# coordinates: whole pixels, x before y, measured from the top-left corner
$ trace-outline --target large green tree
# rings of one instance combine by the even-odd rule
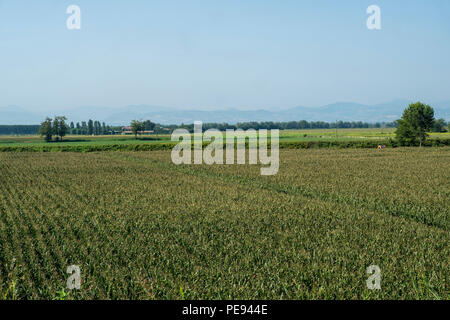
[[[140,121],[136,120],[132,120],[130,125],[132,133],[135,135],[135,139],[137,139],[137,135],[143,131],[144,131],[144,123]]]
[[[42,136],[46,138],[44,139],[48,142],[50,142],[54,133],[52,121],[53,121],[51,118],[47,117],[41,124],[38,133]]]
[[[416,103],[411,104],[404,111],[401,119],[398,120],[398,127],[396,131],[396,136],[401,145],[416,145],[417,143],[421,146],[428,136],[427,134],[432,128],[434,121],[434,111],[432,107],[417,101]]]
[[[444,119],[442,118],[440,119],[438,119],[434,120],[432,128],[432,132],[437,132],[442,133],[440,132],[445,132],[447,131],[445,127],[447,125]]]
[[[151,120],[147,120],[142,123],[142,124],[144,128],[142,129],[145,130],[150,131],[155,129],[156,124],[150,121]]]
[[[55,134],[60,137],[61,142],[62,141],[68,130],[68,126],[65,121],[68,119],[64,116],[56,116],[53,122],[54,134]]]

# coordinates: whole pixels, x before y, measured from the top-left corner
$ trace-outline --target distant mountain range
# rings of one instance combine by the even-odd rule
[[[193,123],[194,121],[213,122],[221,123],[226,122],[232,124],[239,122],[258,121],[297,121],[301,120],[333,122],[337,120],[347,121],[380,122],[390,122],[400,118],[403,111],[411,102],[406,100],[397,100],[386,103],[371,105],[367,105],[350,102],[339,102],[319,107],[308,107],[300,106],[288,109],[274,110],[249,110],[225,109],[213,111],[187,110],[166,107],[147,105],[132,105],[119,108],[99,107],[93,106],[76,108],[68,110],[55,110],[43,112],[34,112],[15,106],[0,107],[0,125],[11,124],[39,124],[46,116],[63,115],[67,116],[68,120],[76,122],[90,119],[97,120],[113,125],[124,125],[135,119],[149,120],[162,124],[170,124]],[[450,121],[450,100],[429,104],[434,108],[436,118],[443,118]]]

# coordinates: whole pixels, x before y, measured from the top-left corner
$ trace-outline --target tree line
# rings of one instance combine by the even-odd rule
[[[359,121],[339,121],[331,123],[322,121],[310,121],[302,120],[300,121],[278,122],[269,121],[261,122],[241,122],[236,124],[220,123],[203,123],[202,126],[203,130],[216,129],[223,131],[227,129],[235,129],[233,130],[241,129],[245,130],[249,129],[253,129],[257,130],[262,129],[296,130],[309,129],[323,129],[346,128],[394,128],[397,126],[397,122],[390,122],[388,123],[384,122],[370,123]],[[182,128],[193,132],[194,124],[182,124],[178,126],[167,126],[172,129]]]
[[[40,125],[0,125],[0,135],[34,135],[38,133]]]
[[[216,129],[223,131],[227,129],[241,129],[245,130],[250,129],[274,129],[285,130],[351,128],[397,128],[396,135],[399,142],[403,145],[412,145],[417,144],[422,145],[427,136],[427,132],[446,132],[448,124],[444,119],[435,119],[433,108],[420,102],[409,105],[404,111],[401,119],[391,122],[381,122],[371,123],[359,121],[339,121],[330,123],[322,121],[309,121],[303,120],[299,121],[279,122],[266,121],[264,122],[243,122],[235,124],[221,123],[206,123],[202,125],[203,130]],[[10,134],[11,130],[16,134],[32,134],[34,130],[38,127],[38,134],[44,137],[46,141],[51,141],[55,135],[57,141],[62,139],[66,134],[77,135],[104,135],[119,134],[123,132],[123,127],[106,125],[105,122],[90,120],[67,124],[67,118],[64,116],[58,116],[53,119],[47,117],[39,126],[0,126],[0,135],[4,129],[5,134]],[[129,129],[136,139],[138,134],[147,133],[170,133],[174,130],[180,128],[193,132],[194,128],[193,124],[170,125],[164,126],[148,120],[143,121],[133,120],[130,124]]]
[[[227,129],[241,129],[245,130],[250,129],[256,129],[254,130],[263,129],[295,130],[314,129],[332,129],[339,128],[337,129],[367,128],[397,128],[399,124],[399,120],[391,122],[382,122],[370,123],[358,121],[340,121],[334,122],[312,121],[300,120],[302,121],[278,122],[269,121],[265,122],[243,122],[235,124],[219,123],[203,123],[202,126],[203,130],[216,129],[223,131]],[[430,132],[446,132],[446,127],[449,124],[443,119],[434,119],[430,128]],[[193,133],[194,124],[182,124],[179,125],[166,126],[172,130],[179,128],[186,129]]]
[[[46,141],[51,142],[55,135],[57,141],[62,140],[64,136],[68,134],[73,135],[103,135],[120,134],[123,127],[112,126],[106,125],[105,122],[101,123],[98,121],[91,120],[78,122],[76,124],[73,122],[67,123],[67,118],[64,116],[58,116],[53,119],[48,117],[39,125],[37,133],[45,138]]]
[[[64,116],[57,116],[53,119],[47,117],[41,124],[38,133],[45,138],[46,141],[48,142],[52,141],[53,136],[56,136],[56,141],[60,140],[62,141],[68,130],[66,122],[64,122],[68,119]]]
[[[72,121],[69,126],[68,131],[71,135],[111,135],[117,133],[121,131],[121,127],[106,125],[105,122],[100,123],[100,121],[95,121],[90,119],[87,121],[82,121],[75,124]]]

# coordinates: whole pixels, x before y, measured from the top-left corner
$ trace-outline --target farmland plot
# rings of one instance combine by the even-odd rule
[[[0,153],[0,292],[2,297],[22,299],[180,299],[448,299],[449,288],[450,152],[449,148],[401,148],[380,151],[359,149],[333,150],[281,150],[280,169],[276,176],[260,176],[259,165],[173,165],[168,151],[140,152],[64,153]],[[72,264],[81,268],[81,289],[70,291],[66,290],[67,269]],[[368,290],[366,268],[375,264],[381,269],[381,290]]]

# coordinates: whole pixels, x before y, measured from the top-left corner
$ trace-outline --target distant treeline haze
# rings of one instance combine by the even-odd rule
[[[33,135],[37,134],[39,129],[40,125],[0,125],[0,135]]]
[[[261,129],[278,129],[282,130],[305,129],[351,128],[393,128],[397,126],[397,122],[382,123],[352,122],[347,122],[339,121],[334,123],[330,123],[321,121],[315,121],[309,122],[301,119],[301,121],[279,122],[244,122],[235,124],[219,123],[207,123],[203,124],[203,130],[207,130],[213,128],[220,130],[233,129],[241,129],[246,130],[251,128],[256,130]],[[71,135],[109,135],[122,133],[123,126],[115,126],[109,125],[99,121],[89,120],[74,123],[73,121],[69,123],[67,133]],[[0,125],[0,134],[7,135],[31,135],[38,134],[40,125]],[[143,122],[145,125],[145,131],[150,130],[156,133],[169,133],[178,128],[183,128],[193,132],[193,124],[167,125],[156,124],[148,120]]]
[[[235,124],[219,123],[204,123],[202,129],[207,130],[213,128],[223,131],[227,129],[241,129],[245,130],[250,129],[278,129],[283,130],[316,129],[353,128],[396,128],[398,124],[397,121],[389,122],[384,122],[370,123],[358,121],[339,121],[331,123],[320,121],[312,121],[300,120],[302,121],[278,122],[244,122]],[[67,133],[71,135],[106,135],[121,134],[123,130],[123,126],[117,126],[107,125],[103,122],[91,120],[73,123],[75,122],[70,122],[67,129]],[[38,134],[40,125],[0,125],[0,135],[34,135]],[[178,128],[183,128],[193,132],[193,124],[169,125],[163,125],[154,123],[148,120],[142,122],[145,126],[144,131],[154,131],[154,133],[169,133]],[[437,119],[432,131],[437,132],[441,132],[449,124],[442,119]]]

